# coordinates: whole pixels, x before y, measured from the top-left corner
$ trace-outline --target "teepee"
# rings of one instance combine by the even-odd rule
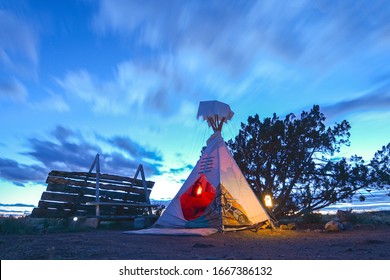
[[[223,124],[230,120],[234,114],[227,104],[217,101],[200,101],[197,117],[205,119],[214,132],[207,141],[207,145],[196,165],[183,185],[154,226],[168,228],[215,228],[220,231],[235,230],[266,224],[271,221],[269,216],[251,189],[229,151],[221,135]]]

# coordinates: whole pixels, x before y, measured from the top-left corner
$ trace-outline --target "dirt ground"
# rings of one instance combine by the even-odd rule
[[[335,259],[350,260],[358,259],[365,260],[376,260],[383,259],[390,260],[390,226],[361,226],[348,231],[336,232],[323,232],[305,229],[291,230],[276,230],[266,229],[255,232],[247,231],[223,233],[217,233],[206,237],[190,236],[165,236],[135,235],[125,234],[123,230],[112,230],[102,229],[80,232],[52,233],[24,235],[0,235],[0,260],[29,260],[33,259],[46,260],[52,259],[59,260],[92,260],[96,259],[111,260],[129,260],[133,259],[154,260],[162,259],[171,260],[185,260],[189,259],[214,260],[234,259],[243,260],[251,259],[292,260],[300,260],[307,259],[318,260]]]

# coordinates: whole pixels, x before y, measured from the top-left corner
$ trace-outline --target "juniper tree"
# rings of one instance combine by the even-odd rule
[[[325,126],[325,115],[320,112],[320,107],[316,105],[309,111],[303,111],[299,117],[289,113],[283,120],[275,114],[271,117],[261,120],[257,114],[248,118],[248,124],[242,123],[239,133],[234,140],[230,140],[228,144],[236,161],[254,190],[259,195],[272,194],[275,205],[273,211],[276,216],[291,214],[302,214],[311,212],[350,198],[360,190],[370,188],[381,188],[388,187],[389,181],[389,156],[390,144],[378,152],[370,164],[366,164],[360,156],[354,156],[349,159],[336,157],[341,148],[350,144],[350,123],[345,120],[332,126]]]

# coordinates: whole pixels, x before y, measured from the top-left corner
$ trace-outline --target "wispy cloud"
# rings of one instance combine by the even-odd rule
[[[100,0],[93,21],[94,30],[101,36],[116,35],[153,56],[153,60],[145,61],[141,64],[131,61],[121,64],[116,78],[110,83],[125,85],[138,95],[135,100],[132,94],[127,94],[128,99],[140,106],[155,106],[158,113],[175,112],[169,104],[206,97],[212,99],[233,100],[272,88],[282,87],[282,83],[290,86],[295,83],[304,83],[308,86],[325,78],[346,60],[354,61],[359,67],[364,58],[355,56],[362,53],[368,56],[380,45],[383,51],[390,47],[389,32],[387,27],[390,23],[390,8],[385,1],[346,1],[331,4],[318,1],[234,1],[225,1],[222,6],[220,1],[174,1],[168,4],[152,1],[116,1]],[[161,61],[169,61],[168,68],[161,68]],[[146,86],[135,80],[148,80]],[[375,75],[367,70],[367,76]]]
[[[179,168],[171,168],[169,171],[169,173],[174,175],[179,174],[183,174],[183,172],[187,172],[192,170],[195,167],[191,164],[188,164],[184,166]]]
[[[22,102],[26,100],[28,94],[27,90],[23,84],[15,78],[11,78],[11,79],[4,80],[0,80],[0,101],[2,98],[18,102]]]
[[[118,1],[101,0],[93,22],[96,31],[102,34],[112,33],[133,38],[140,44],[152,48],[158,47],[157,52],[175,52],[182,48],[202,49],[210,54],[215,64],[226,67],[233,73],[250,65],[254,57],[266,52],[294,61],[301,59],[316,64],[320,61],[334,63],[345,55],[348,55],[362,45],[369,47],[366,42],[373,40],[384,40],[388,35],[387,25],[390,21],[388,17],[390,10],[385,1],[345,1],[331,4],[318,1],[257,1],[253,2],[243,1],[225,1],[222,6],[220,1],[174,1],[169,4],[152,1]]]
[[[68,104],[61,95],[55,94],[51,94],[45,98],[41,100],[34,101],[30,101],[29,104],[30,108],[31,108],[38,111],[53,111],[62,113],[70,111],[70,108]]]
[[[105,139],[105,141],[115,147],[119,148],[120,150],[125,152],[133,158],[146,159],[151,159],[155,161],[162,161],[162,156],[160,155],[155,151],[150,150],[142,146],[138,143],[137,143],[128,137],[120,136],[116,136],[109,138]]]
[[[62,79],[57,79],[58,84],[68,93],[81,99],[91,105],[92,110],[99,113],[119,114],[123,114],[133,110],[137,111],[141,108],[151,112],[155,112],[166,116],[177,110],[177,104],[171,102],[176,93],[180,92],[180,85],[175,79],[176,76],[174,66],[169,64],[169,58],[161,58],[157,65],[148,65],[131,61],[127,61],[119,63],[112,79],[103,81],[97,77],[93,77],[87,70],[82,70],[70,72]]]
[[[160,174],[160,170],[162,158],[157,151],[150,150],[135,142],[129,138],[121,136],[115,136],[105,139],[100,136],[94,139],[93,143],[85,139],[82,133],[62,126],[58,126],[44,139],[41,137],[35,137],[28,139],[28,145],[29,151],[22,153],[39,163],[30,165],[26,164],[21,164],[13,160],[5,158],[0,158],[0,179],[11,181],[16,185],[23,185],[28,182],[42,183],[50,170],[81,171],[87,171],[91,165],[97,153],[101,154],[101,172],[129,176],[133,176],[139,164],[143,164],[148,177]],[[111,145],[104,149],[97,143],[102,140]]]
[[[172,53],[177,54],[181,49],[194,48],[210,54],[209,58],[213,59],[214,64],[219,65],[230,64],[234,59],[236,63],[240,63],[251,56],[246,47],[247,42],[253,40],[239,40],[244,36],[236,32],[243,28],[247,27],[247,22],[242,20],[250,11],[251,4],[227,2],[222,5],[215,1],[205,3],[197,1],[174,1],[168,5],[162,2],[146,1],[142,3],[135,1],[115,1],[115,6],[109,1],[100,1],[99,9],[93,23],[96,31],[102,34],[114,33],[127,38],[133,38],[139,45],[148,47],[153,51],[160,54]],[[231,71],[238,70],[237,65],[228,66]],[[232,44],[233,40],[240,44]]]
[[[46,168],[39,165],[33,165],[21,164],[14,160],[4,158],[0,158],[0,178],[9,181],[18,186],[23,186],[25,183],[33,181],[40,183],[44,182],[47,172]]]
[[[30,66],[35,68],[38,64],[39,57],[38,52],[38,35],[32,23],[27,20],[20,17],[11,12],[4,10],[0,10],[0,62],[2,62],[3,66],[11,70],[19,72],[26,72]]]
[[[37,70],[39,62],[39,58],[38,45],[39,45],[38,34],[33,23],[26,19],[26,17],[22,17],[12,12],[0,8],[0,94],[0,99],[6,99],[18,102],[23,102],[27,100],[28,95],[28,91],[22,81],[25,78],[35,78],[37,74]]]
[[[360,112],[361,111],[365,111],[388,110],[390,107],[390,86],[389,85],[385,86],[382,86],[379,88],[368,92],[356,98],[348,99],[323,107],[323,111],[327,117],[332,118],[337,118],[341,116],[345,117],[347,115]]]
[[[48,168],[52,169],[78,170],[83,168],[86,169],[92,164],[93,159],[97,153],[102,153],[101,149],[98,145],[89,143],[83,137],[68,129],[57,127],[53,133],[55,139],[44,140],[40,138],[32,138],[28,139],[28,144],[31,150],[31,151],[24,153]],[[66,137],[61,137],[59,136],[65,132],[70,134]]]

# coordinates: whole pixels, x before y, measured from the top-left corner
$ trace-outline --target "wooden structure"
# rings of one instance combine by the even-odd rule
[[[33,209],[31,217],[46,218],[92,217],[101,220],[132,220],[139,217],[158,218],[151,212],[154,205],[150,204],[149,196],[154,185],[153,181],[146,181],[142,165],[139,165],[134,178],[100,173],[99,154],[96,157],[89,171],[90,172],[78,172],[52,171],[49,173],[46,181],[47,185],[47,189],[43,193],[39,202],[38,207]],[[140,174],[141,179],[137,179]],[[95,168],[96,172],[92,172]]]

